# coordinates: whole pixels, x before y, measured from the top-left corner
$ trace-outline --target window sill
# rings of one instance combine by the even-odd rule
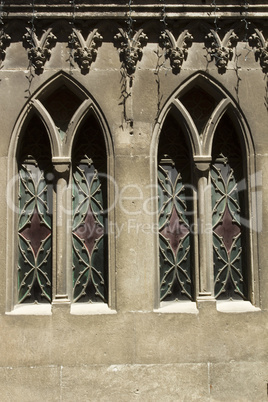
[[[6,312],[6,315],[50,315],[52,314],[51,309],[51,304],[27,304],[16,305],[12,311],[10,312]]]
[[[261,309],[254,306],[248,301],[238,300],[225,300],[221,300],[216,302],[217,311],[225,313],[237,313],[256,312],[261,311]]]
[[[170,302],[161,302],[159,308],[154,310],[154,312],[161,313],[183,313],[194,314],[198,314],[198,310],[195,302],[187,301],[179,301],[175,302],[174,301]]]
[[[88,304],[82,303],[75,303],[71,305],[71,314],[76,315],[94,315],[113,314],[117,314],[116,310],[112,310],[107,304],[97,303],[92,303]]]

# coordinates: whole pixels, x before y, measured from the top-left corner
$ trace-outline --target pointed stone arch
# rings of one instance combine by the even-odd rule
[[[78,131],[81,126],[88,116],[93,115],[96,119],[101,127],[104,138],[106,148],[107,156],[109,159],[113,158],[114,152],[113,145],[108,125],[100,109],[92,99],[88,98],[82,103],[75,113],[72,118],[67,132],[66,149],[66,155],[71,156],[73,144]]]
[[[152,152],[157,148],[158,140],[164,120],[170,111],[176,109],[181,124],[185,127],[185,132],[188,136],[191,144],[192,150],[194,156],[208,156],[211,152],[211,148],[216,127],[224,113],[228,112],[232,118],[242,138],[245,143],[248,154],[252,155],[255,153],[254,148],[254,144],[252,135],[245,117],[241,109],[230,93],[227,92],[219,82],[204,72],[196,72],[181,84],[173,93],[165,103],[160,113],[156,124],[154,128],[151,148]],[[203,91],[208,93],[216,102],[215,107],[209,117],[202,134],[202,142],[199,134],[193,119],[191,115],[181,100],[182,97],[194,87],[200,87]]]
[[[23,128],[33,113],[36,112],[41,119],[45,126],[50,140],[52,152],[52,158],[58,158],[64,155],[71,156],[71,149],[74,137],[80,123],[81,123],[88,113],[93,113],[99,121],[102,128],[109,157],[113,155],[113,147],[109,127],[100,107],[95,100],[78,81],[63,71],[60,71],[53,76],[42,85],[32,96],[26,103],[17,120],[11,138],[9,149],[9,156],[12,156],[12,150],[17,149],[18,136],[23,132]],[[74,93],[81,101],[81,103],[70,120],[70,123],[68,129],[68,139],[62,144],[57,133],[57,129],[53,120],[44,105],[44,100],[50,96],[63,86],[66,86],[70,92]]]
[[[82,100],[86,99],[89,95],[83,85],[72,76],[62,70],[56,73],[43,83],[33,95],[34,99],[41,99],[50,95],[56,90],[60,88],[60,87],[64,85],[72,92],[78,97]]]
[[[12,310],[16,301],[16,287],[15,282],[16,274],[15,269],[17,256],[14,247],[16,243],[17,222],[16,213],[16,179],[18,170],[16,160],[20,143],[28,124],[35,115],[44,127],[50,143],[52,164],[54,164],[55,176],[61,183],[60,187],[57,183],[58,190],[61,186],[60,193],[60,197],[57,193],[57,205],[62,196],[62,183],[63,177],[68,178],[68,173],[71,161],[73,143],[77,132],[88,116],[93,116],[97,120],[102,132],[105,144],[107,159],[107,172],[110,177],[114,177],[114,156],[113,145],[109,128],[106,120],[99,105],[80,83],[63,71],[59,71],[35,91],[31,97],[26,103],[16,121],[11,138],[8,154],[8,181],[9,185],[8,194],[8,221],[7,238],[8,250],[7,254],[9,271],[8,274],[9,279],[7,289],[7,310]],[[59,131],[51,114],[46,107],[46,100],[63,87],[78,98],[80,104],[72,114],[68,123],[68,129],[66,130],[67,138],[63,141],[59,134]],[[57,277],[56,283],[60,286],[54,292],[56,299],[62,300],[68,302],[68,298],[63,290],[67,288],[67,283],[66,274],[60,273],[61,280]],[[108,191],[108,204],[114,203],[114,182],[110,180]],[[110,275],[109,286],[114,287],[115,280],[115,276],[111,268],[109,274]],[[109,291],[108,304],[114,306],[114,292]],[[57,239],[64,234],[64,229],[60,228],[57,221]],[[113,256],[112,247],[109,247],[109,259],[113,261]],[[114,220],[113,211],[110,211],[109,220]],[[65,242],[65,238],[59,243],[59,247],[63,247]],[[70,206],[70,202],[66,201],[65,208]],[[58,266],[60,262],[56,256],[57,260],[55,264]],[[57,256],[63,253],[58,251]],[[110,265],[114,267],[114,261]]]
[[[160,136],[165,122],[170,114],[176,115],[179,124],[188,140],[189,147],[196,169],[197,196],[198,200],[196,206],[199,225],[198,231],[202,231],[202,226],[207,223],[211,226],[211,197],[209,188],[210,184],[210,166],[212,159],[212,151],[215,134],[223,118],[228,117],[240,141],[245,171],[245,179],[248,184],[246,192],[248,214],[247,243],[250,251],[247,255],[248,261],[249,288],[248,297],[251,302],[258,305],[258,272],[254,268],[258,263],[258,256],[256,248],[252,246],[257,243],[258,222],[256,193],[252,190],[257,184],[258,179],[256,175],[255,164],[255,149],[252,135],[246,119],[240,107],[229,92],[216,80],[203,72],[197,72],[184,81],[170,96],[161,110],[154,128],[151,146],[151,159],[152,177],[155,184],[157,180],[157,153]],[[213,297],[213,284],[211,280],[213,268],[212,247],[212,240],[207,233],[205,236],[198,236],[199,245],[196,249],[198,256],[196,262],[199,266],[199,272],[196,271],[196,282],[199,282],[199,291],[197,288],[195,293],[201,297]],[[191,93],[195,88],[199,88],[212,99],[214,99],[214,104],[206,118],[206,122],[201,132],[197,127],[194,117],[187,107],[185,100],[187,93]],[[203,290],[210,288],[210,292]],[[157,207],[155,202],[155,211]]]

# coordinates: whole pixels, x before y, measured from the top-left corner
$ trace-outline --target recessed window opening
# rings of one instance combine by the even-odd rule
[[[169,116],[166,120],[161,133],[158,151],[158,176],[159,198],[159,248],[160,270],[160,301],[183,300],[193,300],[193,286],[192,273],[193,269],[192,252],[192,238],[191,229],[193,205],[192,206],[191,165],[191,161],[188,148],[182,131],[177,122],[173,117]]]
[[[19,214],[18,221],[18,303],[44,303],[51,302],[52,298],[52,201],[53,187],[52,183],[53,177],[51,162],[51,154],[49,141],[44,127],[38,118],[34,117],[28,125],[22,140],[18,157],[19,186],[18,191]]]
[[[107,159],[105,143],[101,129],[96,119],[92,115],[86,121],[82,127],[74,143],[72,161],[73,166],[72,179],[72,191],[73,219],[72,240],[73,244],[72,249],[73,283],[73,298],[74,302],[103,302],[107,303],[108,295],[108,244],[107,221]]]

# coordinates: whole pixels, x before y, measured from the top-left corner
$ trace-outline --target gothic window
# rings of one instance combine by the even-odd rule
[[[100,127],[96,120],[92,116],[85,121],[74,144],[72,162],[73,167],[72,178],[73,184],[72,188],[73,216],[72,243],[73,285],[73,298],[74,302],[107,302],[108,290],[108,257],[107,234],[107,163],[106,148]]]
[[[90,99],[86,99],[83,91],[77,97],[78,89],[73,93],[64,83],[53,92],[48,89],[42,93],[39,100],[33,99],[31,105],[32,109],[20,135],[16,153],[18,179],[16,190],[12,190],[12,196],[17,196],[16,207],[19,213],[14,220],[17,234],[15,259],[16,273],[16,297],[13,297],[13,288],[10,287],[10,310],[16,304],[24,304],[23,311],[31,304],[49,304],[37,310],[48,312],[50,303],[75,303],[79,310],[79,303],[102,303],[102,307],[112,302],[108,288],[113,281],[108,272],[108,253],[110,249],[108,235],[108,203],[107,198],[108,190],[107,175],[108,165],[107,148],[100,116],[96,114]],[[109,188],[109,195],[113,194],[113,190]],[[109,158],[109,169],[112,164]]]
[[[212,154],[211,174],[213,241],[215,291],[215,297],[221,299],[243,299],[247,298],[246,249],[246,227],[241,223],[241,218],[244,218],[244,224],[248,221],[245,216],[246,184],[242,160],[242,152],[241,147],[233,126],[227,116],[224,116],[217,129],[214,139]]]
[[[255,257],[252,240],[255,235],[252,225],[254,210],[250,190],[254,193],[254,175],[249,179],[250,169],[254,172],[253,159],[248,157],[253,148],[250,137],[242,123],[233,103],[226,95],[222,96],[214,87],[209,94],[198,85],[194,85],[174,101],[167,114],[163,114],[164,120],[161,130],[158,146],[158,210],[159,276],[160,302],[205,300],[230,301],[247,301],[256,302],[253,294],[254,284],[252,262]],[[217,303],[217,309],[226,308],[224,303]],[[165,309],[169,305],[159,304]],[[245,310],[249,303],[244,303]],[[198,83],[202,81],[199,77]]]
[[[26,302],[38,302],[40,303],[51,302],[52,298],[52,183],[52,179],[51,154],[49,141],[44,127],[38,118],[34,117],[28,125],[25,133],[23,137],[18,158],[19,186],[18,192],[19,204],[18,233],[18,303]]]
[[[181,300],[193,300],[193,282],[192,273],[193,269],[191,224],[192,222],[192,196],[191,159],[187,145],[182,132],[174,117],[169,116],[164,124],[160,138],[158,150],[158,174],[159,196],[159,248],[160,270],[160,301]]]

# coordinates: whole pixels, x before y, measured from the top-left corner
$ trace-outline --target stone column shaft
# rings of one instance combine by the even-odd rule
[[[209,186],[209,171],[211,158],[197,157],[195,159],[195,164],[197,171],[198,179],[198,183],[197,187],[198,191],[198,222],[199,266],[199,283],[198,298],[202,299],[207,298],[212,298],[214,293],[213,288],[213,266],[212,243],[212,233],[209,229],[211,221],[211,192]]]
[[[54,163],[54,168],[56,180],[56,292],[53,303],[69,303],[67,280],[67,267],[68,265],[66,248],[67,238],[66,234],[67,222],[67,216],[66,212],[67,208],[67,191],[70,163],[70,161],[62,160]]]

